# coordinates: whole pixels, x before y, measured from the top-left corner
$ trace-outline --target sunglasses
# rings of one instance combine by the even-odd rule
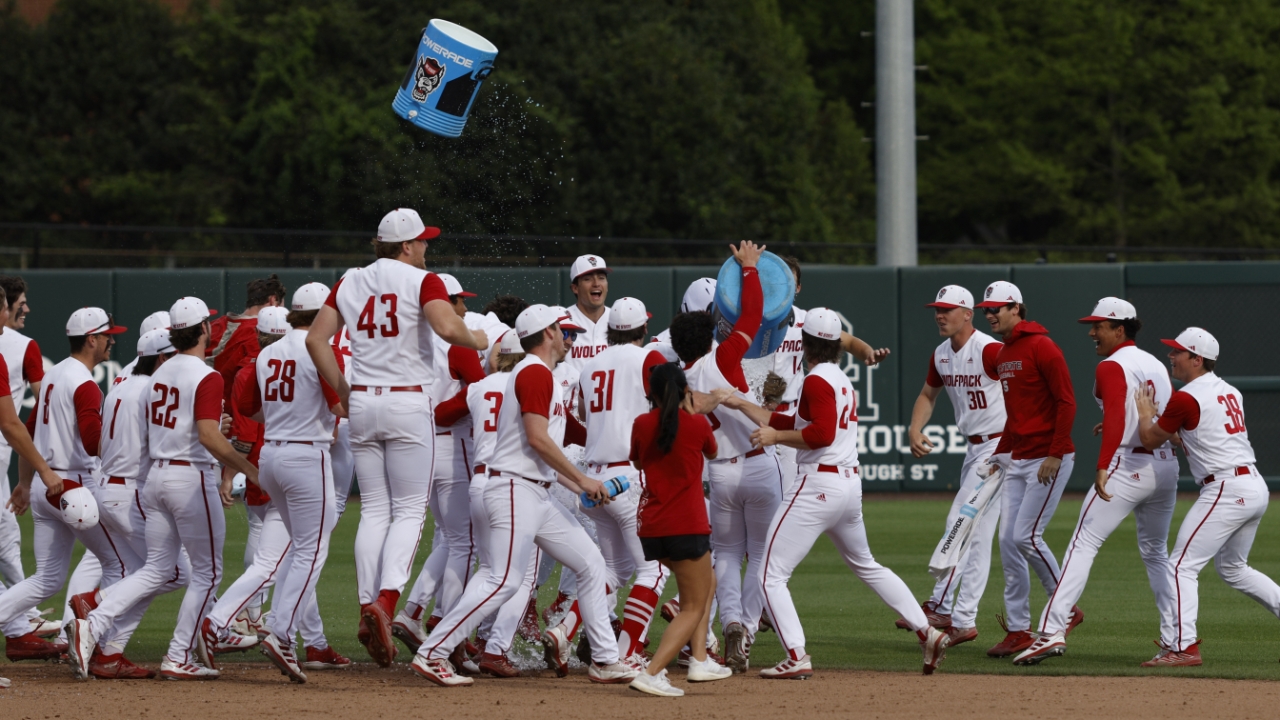
[[[984,315],[994,315],[998,314],[1001,310],[1007,308],[1012,309],[1015,305],[1011,303],[1002,306],[994,307],[986,307],[982,308]]]

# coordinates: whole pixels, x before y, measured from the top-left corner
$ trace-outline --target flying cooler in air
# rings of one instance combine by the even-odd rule
[[[393,109],[399,116],[424,129],[446,137],[460,137],[466,124],[471,107],[483,81],[491,73],[498,49],[482,36],[456,24],[434,18],[424,30],[414,58],[393,101]]]
[[[782,259],[774,253],[765,251],[760,258],[757,268],[763,291],[763,318],[761,326],[746,353],[744,359],[762,358],[775,352],[781,344],[792,321],[795,290],[795,281],[790,269]],[[720,269],[717,279],[714,315],[716,323],[716,337],[718,342],[724,342],[732,332],[732,327],[740,316],[741,269],[735,258],[729,258]]]

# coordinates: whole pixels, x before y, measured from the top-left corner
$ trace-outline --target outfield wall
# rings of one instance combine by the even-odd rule
[[[1248,426],[1261,471],[1280,490],[1280,335],[1257,317],[1280,304],[1280,263],[1155,263],[1147,264],[936,266],[898,269],[860,266],[806,266],[797,306],[830,306],[843,314],[851,331],[874,345],[893,349],[887,361],[872,369],[847,361],[845,367],[859,394],[859,426],[864,486],[869,491],[947,491],[955,488],[966,444],[952,423],[952,412],[944,392],[927,433],[941,441],[935,453],[919,460],[911,457],[906,430],[913,404],[923,384],[930,351],[939,341],[930,310],[924,307],[944,284],[961,284],[978,296],[987,284],[998,279],[1010,280],[1022,288],[1031,318],[1044,324],[1066,353],[1079,406],[1073,432],[1078,463],[1068,488],[1083,490],[1091,484],[1100,445],[1091,430],[1102,417],[1091,392],[1097,358],[1086,326],[1077,323],[1101,296],[1113,295],[1132,300],[1145,324],[1137,344],[1163,359],[1162,337],[1171,337],[1188,325],[1201,325],[1218,336],[1223,348],[1217,371],[1243,390]],[[310,280],[331,284],[341,272],[330,269],[26,271],[32,313],[27,331],[39,342],[49,364],[66,356],[64,321],[73,310],[86,305],[103,306],[131,330],[121,336],[116,360],[122,365],[132,357],[138,321],[183,295],[196,295],[221,311],[242,309],[246,281],[276,271],[291,290]],[[470,303],[476,310],[497,293],[515,293],[533,302],[572,304],[567,268],[450,268],[466,289],[480,295]],[[610,278],[610,299],[631,295],[642,299],[653,314],[653,332],[665,327],[678,307],[684,288],[697,277],[716,275],[717,267],[616,268]],[[94,375],[106,386],[120,365],[107,364]]]

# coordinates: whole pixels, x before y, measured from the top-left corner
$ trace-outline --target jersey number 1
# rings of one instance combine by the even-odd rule
[[[375,331],[379,331],[383,337],[396,337],[399,332],[397,315],[397,296],[393,294],[384,294],[378,297],[370,296],[367,301],[358,318],[356,328],[366,333],[368,338],[374,338]],[[380,325],[375,322],[375,300],[386,307],[384,314],[389,323]]]

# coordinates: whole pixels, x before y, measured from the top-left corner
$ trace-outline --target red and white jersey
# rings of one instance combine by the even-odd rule
[[[719,451],[717,459],[731,459],[745,454],[753,449],[750,438],[752,434],[760,426],[742,412],[721,406],[707,416],[712,426]],[[706,393],[722,388],[735,387],[722,373],[716,361],[716,347],[684,370],[689,389]],[[749,396],[735,388],[735,396],[754,402]]]
[[[606,306],[598,320],[594,322],[587,318],[576,303],[566,310],[572,322],[579,327],[583,328],[584,332],[578,334],[575,343],[568,356],[561,362],[561,366],[568,365],[578,371],[592,358],[609,347],[607,340],[608,321],[610,314],[610,308]]]
[[[794,428],[805,433],[805,438],[811,445],[830,440],[825,446],[809,450],[797,449],[796,464],[815,463],[843,467],[855,467],[859,466],[857,440],[858,434],[856,396],[847,375],[834,363],[823,363],[810,370],[804,382],[795,419]],[[824,435],[820,440],[814,440],[820,434]]]
[[[98,455],[101,425],[102,394],[89,369],[77,359],[68,357],[49,370],[42,381],[41,394],[33,411],[37,413],[33,441],[37,450],[55,471],[88,471],[98,467]]]
[[[798,400],[804,376],[804,363],[802,345],[802,327],[808,311],[793,306],[794,319],[792,325],[788,327],[784,340],[774,354],[774,363],[773,372],[781,377],[787,384],[781,401],[790,405]]]
[[[329,409],[340,401],[337,395],[321,378],[305,346],[307,330],[291,329],[284,337],[260,351],[255,364],[256,381],[256,394],[261,404],[265,440],[325,443],[332,441],[336,418]]]
[[[100,454],[102,465],[102,474],[108,477],[118,477],[133,480],[144,480],[150,461],[148,441],[148,395],[150,376],[132,375],[112,386],[104,401]]]
[[[556,471],[530,447],[522,418],[525,413],[536,413],[548,418],[548,433],[558,447],[563,443],[566,427],[566,411],[549,367],[537,356],[528,354],[512,371],[507,378],[499,410],[494,452],[490,468],[506,476],[515,476],[552,483],[556,482]]]
[[[431,386],[434,375],[432,363],[434,333],[421,308],[433,300],[449,301],[443,283],[436,275],[397,260],[379,259],[369,266],[351,269],[335,285],[325,304],[338,309],[348,330],[352,354],[350,382],[357,385],[390,387],[422,385],[425,389]]]
[[[475,383],[468,386],[466,400],[472,422],[472,430],[474,465],[489,465],[492,461],[496,444],[498,423],[506,385],[510,378],[510,373],[494,373]]]
[[[579,367],[569,365],[563,361],[558,364],[553,372],[553,376],[556,386],[559,390],[561,399],[567,411],[577,417],[579,412],[578,405],[578,384],[580,377]]]
[[[1167,407],[1172,391],[1167,366],[1152,355],[1131,344],[1126,343],[1100,362],[1095,378],[1094,395],[1100,408],[1104,410],[1103,449],[1103,462],[1109,461],[1117,449],[1128,451],[1143,445],[1140,439],[1138,417],[1134,394],[1140,387],[1149,387],[1154,390],[1157,409]],[[1110,438],[1107,431],[1109,423],[1106,414],[1109,405],[1118,409],[1123,408],[1123,431]],[[1104,399],[1101,384],[1115,385],[1106,389],[1112,396]]]
[[[1186,384],[1182,389],[1172,394],[1167,409],[1161,406],[1160,426],[1168,432],[1179,432],[1193,477],[1199,483],[1211,474],[1220,479],[1233,475],[1236,468],[1254,464],[1256,459],[1245,424],[1242,393],[1213,373],[1208,373]]]
[[[928,386],[945,389],[953,407],[957,426],[961,434],[966,436],[991,435],[1003,432],[1006,422],[1004,399],[995,362],[1001,346],[1001,342],[976,329],[960,350],[954,350],[950,339],[944,340],[933,352],[926,380]]]
[[[651,406],[647,398],[647,379],[650,367],[665,364],[665,358],[655,350],[628,343],[609,347],[583,365],[575,393],[580,392],[587,436],[584,457],[587,463],[603,465],[627,460],[631,452],[631,430],[636,418],[648,412]]]
[[[433,381],[429,387],[425,388],[431,400],[433,405],[437,405],[454,396],[462,389],[462,382],[451,375],[449,367],[449,356],[450,344],[438,337],[433,335],[431,343],[433,348],[428,355],[432,370]],[[446,429],[437,427],[437,432],[442,432]]]
[[[11,328],[5,328],[0,335],[0,353],[8,367],[8,388],[16,409],[20,410],[28,383],[41,382],[44,374],[43,358],[37,344],[30,338],[18,331]],[[0,437],[0,444],[7,444],[3,437]]]
[[[149,456],[154,460],[180,460],[193,463],[214,463],[215,459],[199,441],[196,420],[221,421],[223,390],[223,377],[201,359],[185,353],[179,353],[162,364],[150,378],[147,405]]]

